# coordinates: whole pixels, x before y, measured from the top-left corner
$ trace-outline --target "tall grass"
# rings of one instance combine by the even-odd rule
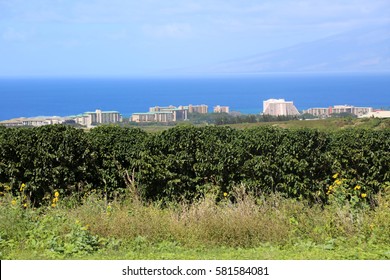
[[[112,237],[125,240],[132,239],[142,236],[152,243],[156,243],[166,240],[175,241],[182,245],[192,247],[207,246],[255,247],[265,243],[284,245],[302,240],[309,240],[316,243],[325,243],[332,239],[347,239],[359,242],[363,240],[390,244],[390,220],[389,195],[378,195],[378,205],[374,210],[368,209],[353,209],[347,204],[343,206],[333,204],[324,206],[318,205],[309,206],[306,202],[285,198],[278,194],[271,195],[266,197],[256,197],[246,194],[239,196],[231,194],[239,198],[233,203],[229,197],[219,198],[213,195],[207,195],[194,203],[176,202],[162,206],[158,203],[145,203],[128,199],[112,201],[109,206],[96,197],[91,197],[83,205],[70,210],[68,216],[90,225],[90,230],[95,234],[106,237]]]
[[[141,245],[154,246],[165,242],[187,248],[215,248],[220,247],[243,248],[255,248],[269,243],[273,246],[286,247],[296,244],[308,244],[323,245],[325,249],[345,243],[351,246],[359,246],[365,250],[381,247],[390,250],[390,194],[385,192],[376,197],[378,204],[377,208],[352,209],[348,203],[342,206],[336,204],[324,205],[309,205],[305,202],[286,198],[276,194],[265,197],[255,197],[238,188],[235,193],[227,194],[225,198],[214,195],[207,195],[195,202],[148,203],[129,197],[119,198],[109,203],[97,195],[89,195],[78,205],[60,199],[57,206],[38,209],[26,208],[11,204],[13,197],[3,196],[0,201],[0,242],[1,258],[26,258],[21,252],[32,252],[34,258],[68,258],[84,256],[100,250],[112,249],[120,244],[132,250]],[[234,204],[230,197],[235,196]],[[52,238],[56,240],[53,246]]]

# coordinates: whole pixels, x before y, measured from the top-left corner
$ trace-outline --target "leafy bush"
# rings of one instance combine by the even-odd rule
[[[40,205],[45,197],[49,197],[56,191],[65,196],[77,194],[81,197],[92,189],[110,199],[129,190],[135,195],[152,200],[192,199],[203,196],[207,191],[228,192],[239,183],[245,183],[249,191],[257,195],[279,192],[289,197],[308,199],[312,202],[325,202],[329,199],[325,194],[332,181],[332,176],[337,173],[352,184],[362,184],[370,194],[379,193],[382,183],[390,181],[390,130],[385,128],[381,130],[350,129],[333,132],[322,132],[312,129],[302,129],[288,130],[272,127],[261,127],[245,130],[237,130],[227,127],[207,126],[203,127],[187,126],[178,126],[156,134],[149,134],[139,129],[104,126],[93,129],[87,132],[67,126],[55,125],[36,128],[24,128],[0,129],[0,183],[11,185],[13,194],[17,195],[21,185],[25,185],[23,195],[35,206]],[[372,206],[377,203],[370,199]]]

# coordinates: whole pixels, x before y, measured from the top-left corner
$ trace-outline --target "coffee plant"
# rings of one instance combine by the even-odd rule
[[[62,196],[73,195],[82,195],[94,189],[109,199],[132,188],[134,193],[147,200],[165,199],[169,200],[181,198],[192,199],[201,196],[206,192],[218,190],[221,194],[231,192],[238,184],[244,184],[248,190],[256,194],[281,193],[289,197],[307,199],[312,202],[325,202],[330,198],[327,194],[330,186],[334,185],[333,174],[338,174],[352,186],[363,185],[367,194],[374,194],[380,191],[381,186],[390,181],[390,129],[375,130],[353,129],[325,132],[312,129],[302,129],[288,130],[269,126],[243,130],[237,130],[229,127],[213,126],[178,126],[159,133],[149,134],[139,129],[114,126],[102,126],[86,131],[67,126],[55,125],[36,128],[0,128],[0,186],[7,185],[16,196],[20,191],[20,186],[24,184],[23,193],[34,206],[39,206],[44,198],[58,191]]]

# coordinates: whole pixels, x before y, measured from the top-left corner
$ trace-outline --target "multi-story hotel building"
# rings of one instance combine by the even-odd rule
[[[120,113],[116,111],[102,111],[98,109],[94,112],[85,112],[84,114],[80,115],[74,117],[75,122],[81,125],[88,126],[90,126],[96,124],[104,124],[117,123],[122,121],[122,117]]]
[[[307,113],[316,116],[320,118],[325,118],[329,117],[333,114],[349,113],[358,116],[360,116],[373,112],[373,108],[371,107],[357,107],[349,105],[335,105],[334,107],[324,108],[311,108],[302,112]]]
[[[214,107],[213,110],[214,113],[229,113],[229,107],[227,106],[222,106],[218,105]]]
[[[332,107],[328,107],[330,108],[311,108],[307,110],[304,110],[303,113],[310,114],[319,118],[325,118],[330,116],[332,111]]]
[[[390,118],[390,111],[382,110],[375,110],[373,111],[361,116],[358,117],[360,118]]]
[[[280,116],[292,116],[299,115],[299,113],[296,107],[294,106],[292,101],[286,101],[283,99],[271,99],[263,101],[263,114],[265,115]]]
[[[131,121],[136,122],[173,122],[174,120],[174,115],[170,112],[147,112],[145,113],[134,113],[131,117]]]
[[[208,106],[203,104],[201,105],[193,105],[189,104],[191,105],[185,106],[183,107],[187,108],[189,113],[194,113],[207,114],[208,112]]]
[[[149,108],[149,112],[168,112],[174,109],[176,109],[176,107],[172,105],[166,107],[162,107],[158,106],[152,107]]]
[[[30,118],[16,118],[8,120],[2,121],[1,120],[0,125],[3,125],[8,127],[25,126],[35,126],[33,127],[48,125],[57,124],[74,123],[74,121],[69,118],[63,117],[32,117]]]
[[[348,113],[355,114],[353,115],[360,116],[369,113],[373,111],[373,108],[371,107],[357,107],[349,105],[336,105],[332,108],[332,112],[333,114]]]
[[[164,107],[157,106],[149,108],[149,112],[143,113],[134,113],[131,117],[131,121],[136,122],[170,122],[183,121],[188,119],[188,113],[198,112],[199,113],[207,113],[208,109],[208,105],[198,105],[180,106],[176,107],[171,105],[170,106]]]

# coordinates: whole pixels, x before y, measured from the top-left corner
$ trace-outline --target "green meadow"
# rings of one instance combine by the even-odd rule
[[[266,197],[255,197],[248,195],[242,195],[242,187],[236,190],[240,199],[233,204],[227,196],[216,203],[216,197],[211,195],[192,203],[172,203],[163,206],[160,202],[146,203],[126,197],[107,202],[98,195],[92,194],[84,199],[81,204],[60,196],[55,207],[48,205],[38,209],[22,206],[17,198],[6,195],[1,198],[0,210],[0,241],[1,259],[164,259],[298,259],[390,259],[390,189],[388,185],[386,191],[377,195],[377,205],[374,210],[369,207],[355,207],[349,203],[341,205],[335,200],[323,207],[312,205],[276,194]]]

